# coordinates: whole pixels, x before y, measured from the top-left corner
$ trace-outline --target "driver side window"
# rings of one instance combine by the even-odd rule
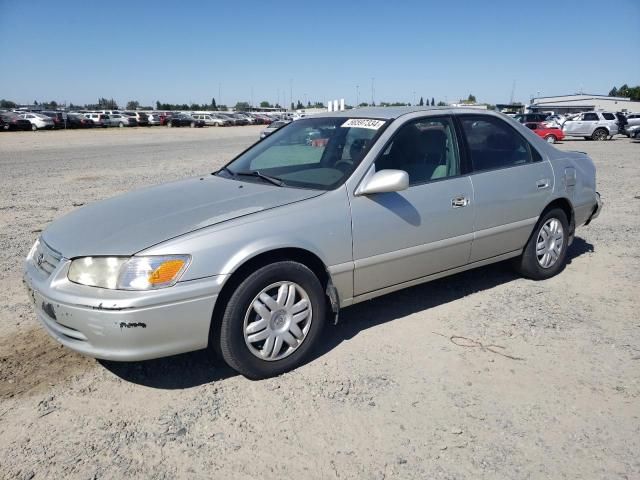
[[[414,185],[449,177],[460,175],[460,164],[458,147],[454,128],[451,119],[447,117],[429,117],[410,122],[401,127],[381,156],[376,161],[375,165],[376,171],[387,169],[394,169],[403,170],[408,172],[410,185]]]

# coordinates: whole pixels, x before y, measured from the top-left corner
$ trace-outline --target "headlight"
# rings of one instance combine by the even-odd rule
[[[69,268],[68,279],[75,283],[109,289],[132,290],[149,290],[172,286],[177,282],[187,268],[191,257],[187,255],[170,255],[168,256],[112,257],[84,257],[73,260]]]

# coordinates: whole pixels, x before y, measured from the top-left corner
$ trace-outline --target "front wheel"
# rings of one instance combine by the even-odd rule
[[[35,132],[35,130],[36,132],[38,128],[37,127],[37,126],[34,124],[31,125],[31,130]]]
[[[195,128],[196,127],[196,123],[195,122],[191,122],[190,125],[191,128]]]
[[[545,139],[547,142],[552,144],[556,143],[557,140],[555,136],[553,135],[548,135]]]
[[[549,211],[541,217],[522,254],[516,261],[516,269],[525,277],[536,280],[541,280],[549,278],[560,272],[565,266],[568,245],[569,227],[567,217],[563,210],[556,208]]]
[[[292,261],[282,261],[262,267],[247,277],[234,291],[225,308],[219,331],[220,350],[223,358],[230,367],[250,379],[260,379],[275,376],[301,365],[316,343],[324,326],[326,302],[321,283],[313,272],[306,266]]]
[[[125,126],[123,122],[121,122],[118,124],[119,128],[124,128],[124,126]]]
[[[173,126],[173,125],[172,121],[168,121],[170,122],[167,122],[167,126],[168,128],[172,128]]]

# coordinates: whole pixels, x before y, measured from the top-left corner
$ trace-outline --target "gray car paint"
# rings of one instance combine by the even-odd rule
[[[43,234],[43,238],[67,258],[84,256],[131,255],[150,246],[187,233],[235,218],[317,196],[322,192],[299,189],[280,189],[254,182],[239,182],[212,175],[208,175],[143,189],[92,204],[78,209],[52,223]]]
[[[154,317],[149,317],[145,334],[138,334],[139,352],[133,346],[123,353],[119,348],[119,336],[102,335],[100,349],[57,337],[63,344],[94,356],[135,360],[203,347],[203,331],[208,331],[211,315],[194,310],[173,310],[180,315],[194,315],[198,328],[179,329],[180,340],[163,349],[156,346],[163,334],[173,331],[174,315],[162,314],[180,304],[182,287],[210,278],[216,281],[205,296],[209,312],[213,311],[218,292],[238,268],[257,255],[272,255],[274,250],[292,248],[312,253],[324,264],[338,295],[342,307],[408,286],[520,254],[543,208],[556,198],[568,199],[575,212],[576,226],[587,222],[596,207],[595,168],[588,155],[577,152],[561,152],[516,121],[499,114],[468,109],[373,108],[323,115],[350,118],[376,118],[393,120],[341,188],[326,192],[298,189],[213,177],[187,180],[132,193],[83,208],[51,224],[42,237],[67,258],[89,255],[141,255],[192,254],[191,266],[177,285],[157,292],[129,292],[107,291],[111,309],[125,308],[129,319],[136,320],[136,307],[131,305],[162,302]],[[384,145],[406,121],[430,115],[456,115],[462,113],[493,115],[509,123],[541,154],[543,162],[442,180],[423,185],[400,192],[359,196],[355,194]],[[65,279],[69,262],[64,260],[50,279],[35,279],[31,262],[27,261],[25,282],[46,299],[61,299],[73,305],[95,305],[105,290],[76,285]],[[451,195],[470,195],[470,205],[455,212],[451,207]],[[113,322],[93,309],[93,322],[103,328]],[[542,195],[536,185],[542,178],[550,180]],[[425,197],[434,203],[423,204]]]

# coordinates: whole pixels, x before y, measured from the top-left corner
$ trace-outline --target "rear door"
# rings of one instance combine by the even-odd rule
[[[577,136],[582,135],[585,128],[583,120],[583,113],[573,120],[566,121],[563,127],[564,132],[568,135],[573,135]]]
[[[593,112],[588,112],[583,114],[583,120],[581,128],[580,133],[584,135],[591,135],[600,124],[600,118],[597,113]]]
[[[474,237],[469,261],[474,262],[514,252],[523,248],[539,216],[549,201],[553,190],[553,171],[550,165],[522,135],[500,118],[487,115],[460,115],[459,121],[472,168],[471,180],[474,193],[475,208]]]

